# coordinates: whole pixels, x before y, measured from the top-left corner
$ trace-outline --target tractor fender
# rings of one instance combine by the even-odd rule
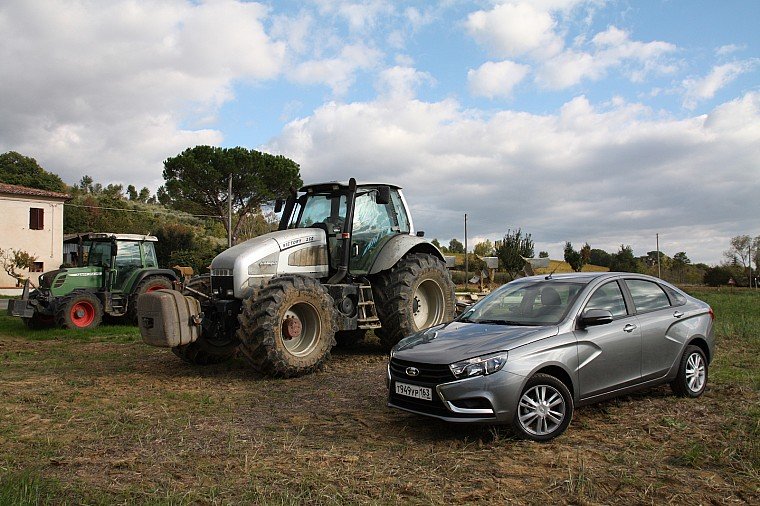
[[[443,255],[437,247],[428,241],[420,237],[409,235],[396,235],[386,242],[378,253],[369,270],[368,274],[375,274],[391,268],[404,256],[409,253],[426,253],[432,255],[445,262]]]
[[[150,276],[161,276],[167,278],[174,283],[179,283],[179,279],[177,275],[173,270],[169,269],[145,269],[139,273],[132,284],[130,291],[135,289],[141,281]]]

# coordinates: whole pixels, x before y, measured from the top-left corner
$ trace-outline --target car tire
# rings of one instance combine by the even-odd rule
[[[539,373],[529,379],[521,393],[515,412],[512,425],[515,434],[518,438],[541,442],[548,441],[562,434],[568,426],[572,418],[574,407],[572,395],[566,385],[555,377],[547,374]]]
[[[701,348],[690,344],[686,348],[680,362],[678,373],[676,378],[670,385],[675,394],[682,397],[688,397],[695,398],[701,396],[706,388],[708,373],[708,364],[704,353]]]

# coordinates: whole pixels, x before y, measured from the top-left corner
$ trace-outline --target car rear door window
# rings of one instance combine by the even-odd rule
[[[631,279],[627,279],[626,282],[637,312],[642,313],[670,307],[670,302],[667,295],[657,283],[645,280]]]
[[[619,317],[626,316],[627,312],[623,295],[619,285],[615,280],[607,283],[596,289],[586,305],[586,309],[602,309],[609,310],[615,318]]]

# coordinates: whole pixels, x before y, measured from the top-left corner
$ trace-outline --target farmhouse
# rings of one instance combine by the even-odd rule
[[[10,249],[24,251],[37,258],[31,271],[42,273],[59,267],[62,261],[64,202],[71,198],[67,194],[8,184],[0,183],[0,248],[7,253]],[[19,294],[16,280],[1,269],[0,274],[0,294]]]

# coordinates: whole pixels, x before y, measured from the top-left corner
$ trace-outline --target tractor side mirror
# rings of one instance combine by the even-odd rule
[[[376,203],[381,205],[385,205],[389,204],[391,200],[390,189],[388,186],[381,186],[377,188]]]
[[[274,211],[276,213],[280,213],[282,210],[284,206],[284,199],[279,198],[275,200]]]

